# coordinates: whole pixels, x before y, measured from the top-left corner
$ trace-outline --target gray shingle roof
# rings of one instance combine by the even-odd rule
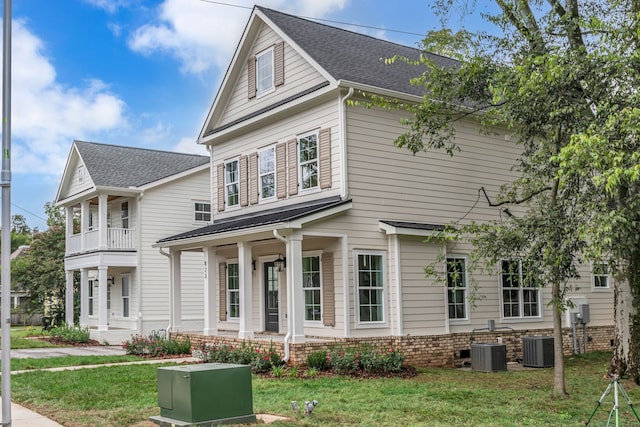
[[[455,60],[409,47],[353,32],[303,19],[267,8],[255,6],[303,49],[336,80],[345,80],[408,94],[420,96],[424,94],[423,88],[410,85],[410,80],[420,74],[424,68],[399,61],[393,64],[385,64],[384,60],[397,55],[413,59],[419,59],[421,52],[442,67],[451,67],[457,64]]]
[[[205,156],[147,149],[112,145],[81,141],[76,140],[74,143],[84,163],[88,173],[96,186],[117,187],[125,188],[132,187],[138,187],[188,170],[209,163],[209,157]]]
[[[351,202],[351,200],[342,201],[339,195],[314,201],[301,203],[284,207],[274,208],[262,211],[263,212],[239,215],[219,220],[215,220],[212,224],[180,234],[160,239],[158,243],[173,241],[204,236],[267,225],[294,220]]]

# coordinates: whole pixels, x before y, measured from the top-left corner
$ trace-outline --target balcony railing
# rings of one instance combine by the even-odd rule
[[[127,250],[136,249],[137,235],[135,229],[113,228],[108,228],[106,245],[108,249],[123,250]],[[92,230],[85,233],[84,249],[82,243],[82,234],[68,235],[66,253],[70,254],[96,250],[100,248],[99,241],[100,230]]]

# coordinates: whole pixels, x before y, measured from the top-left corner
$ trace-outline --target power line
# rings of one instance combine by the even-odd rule
[[[11,203],[11,205],[33,216],[37,218],[46,222],[48,220],[24,208],[13,203]]]
[[[334,20],[326,19],[304,16],[297,16],[300,18],[336,24],[362,28],[369,29],[391,32],[422,37],[426,35],[423,33],[419,33],[385,28],[373,26],[352,23]],[[238,5],[212,0],[200,0],[200,1],[224,6],[233,7],[251,10],[254,9],[251,7]]]

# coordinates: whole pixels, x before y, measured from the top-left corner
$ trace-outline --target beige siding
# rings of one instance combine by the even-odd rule
[[[298,135],[311,131],[329,127],[331,134],[331,173],[332,188],[321,191],[301,191],[297,194],[276,202],[272,200],[265,202],[260,201],[257,205],[231,210],[228,215],[236,215],[240,212],[250,212],[263,209],[267,206],[274,207],[273,203],[288,204],[339,194],[340,188],[340,131],[337,110],[338,104],[336,99],[316,106],[292,116],[285,122],[278,122],[247,133],[236,139],[214,147],[212,161],[213,167],[228,159],[243,155],[249,155],[264,147],[277,143],[285,143]],[[219,185],[220,175],[215,175],[212,189],[224,188]],[[276,185],[278,189],[282,184],[278,174]],[[219,218],[227,214],[228,209],[224,214],[220,213]]]
[[[147,190],[142,199],[140,208],[142,217],[140,236],[142,246],[139,252],[141,257],[142,303],[143,322],[169,321],[170,298],[169,289],[169,259],[160,253],[158,249],[150,247],[161,238],[193,229],[206,224],[194,222],[194,201],[209,201],[209,171],[205,170],[181,179]],[[185,330],[202,330],[204,309],[203,298],[204,281],[203,274],[203,260],[201,252],[184,252],[181,257],[182,283],[182,323]]]
[[[286,42],[284,48],[284,86],[277,87],[275,91],[253,99],[248,99],[248,69],[245,65],[238,77],[229,100],[219,122],[213,126],[217,127],[226,124],[263,108],[274,104],[284,99],[297,94],[322,82],[326,79]],[[251,55],[257,54],[281,41],[275,32],[264,25],[253,46]]]

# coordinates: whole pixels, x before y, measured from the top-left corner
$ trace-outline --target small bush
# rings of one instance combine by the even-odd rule
[[[308,355],[307,360],[307,366],[316,370],[321,371],[327,370],[329,367],[329,363],[327,359],[328,353],[324,351],[316,351]]]
[[[213,342],[204,344],[193,350],[192,356],[204,362],[229,363],[250,365],[253,373],[266,373],[271,371],[273,367],[280,366],[282,363],[279,355],[272,346],[266,351],[252,346],[250,342],[244,342],[239,346],[235,346]]]
[[[135,335],[129,340],[121,343],[127,354],[155,357],[160,357],[170,355],[178,355],[191,353],[191,344],[190,340],[179,341],[165,338],[157,334],[153,333],[147,336]]]
[[[83,328],[79,326],[71,326],[65,323],[61,324],[63,325],[52,328],[49,332],[49,336],[54,339],[67,343],[75,344],[80,343],[85,343],[89,342],[90,336],[88,328]]]

